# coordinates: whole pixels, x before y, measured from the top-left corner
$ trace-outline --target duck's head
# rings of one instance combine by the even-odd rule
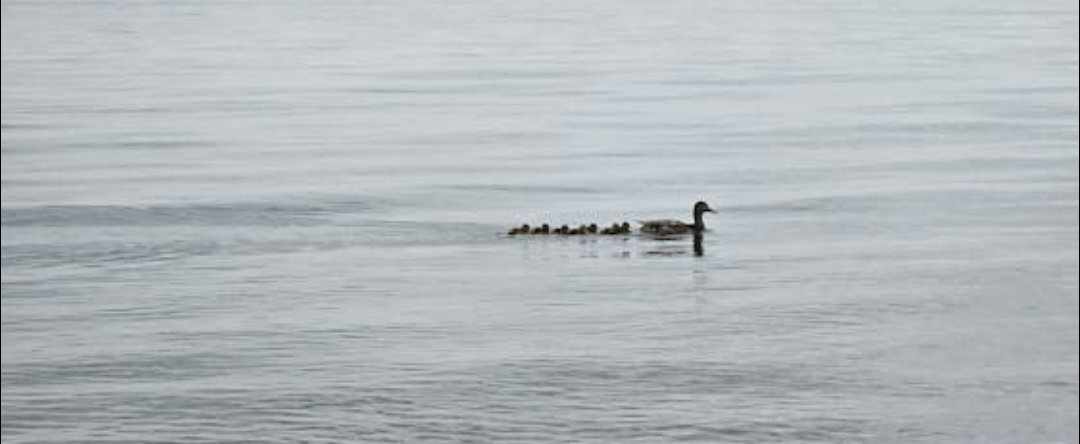
[[[706,202],[702,201],[695,202],[693,209],[694,216],[702,214],[706,212],[716,212],[710,208]]]
[[[705,230],[705,226],[703,218],[703,214],[707,212],[715,212],[708,205],[705,201],[699,201],[695,203],[693,210],[694,224],[694,228],[695,232],[700,232]]]

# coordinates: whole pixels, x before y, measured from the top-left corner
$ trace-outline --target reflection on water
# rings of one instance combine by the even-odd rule
[[[687,241],[692,239],[692,247],[693,255],[699,257],[705,255],[704,242],[704,233],[696,231],[691,235],[668,235],[658,236],[643,234],[641,236],[645,243],[646,247],[643,254],[651,256],[674,256],[687,255],[691,250],[687,249]]]

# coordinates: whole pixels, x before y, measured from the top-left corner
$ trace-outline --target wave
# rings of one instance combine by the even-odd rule
[[[7,208],[2,208],[2,225],[11,227],[32,226],[167,226],[171,225],[248,226],[310,225],[317,224],[334,214],[365,212],[372,209],[372,204],[360,201],[326,201],[313,203],[245,203],[133,206],[111,205],[65,205]]]

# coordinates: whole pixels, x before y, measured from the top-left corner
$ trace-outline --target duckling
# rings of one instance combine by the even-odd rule
[[[541,230],[541,234],[542,234],[546,235],[550,233],[550,228],[549,224],[545,223],[544,222],[540,228]]]
[[[587,230],[589,234],[596,234],[598,230],[598,225],[594,223],[590,223],[592,224],[588,225]]]
[[[535,227],[537,228],[533,228],[531,234],[536,235],[544,234],[541,227]]]
[[[565,224],[560,227],[560,234],[566,235],[570,233],[571,235],[569,226]]]
[[[520,229],[516,227],[511,229],[510,229],[507,234],[510,236],[514,236],[520,234]]]
[[[620,228],[620,232],[623,234],[630,234],[631,232],[631,227],[629,223],[624,221],[621,225]]]

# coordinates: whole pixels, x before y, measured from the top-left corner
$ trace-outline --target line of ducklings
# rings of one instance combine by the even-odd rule
[[[632,232],[630,224],[627,222],[614,223],[610,226],[601,229],[598,225],[594,223],[587,225],[582,224],[575,228],[572,228],[565,224],[560,227],[552,228],[546,222],[538,227],[532,227],[528,224],[513,228],[507,234],[512,236],[519,235],[591,235],[595,234],[606,235],[614,235],[629,234]]]

